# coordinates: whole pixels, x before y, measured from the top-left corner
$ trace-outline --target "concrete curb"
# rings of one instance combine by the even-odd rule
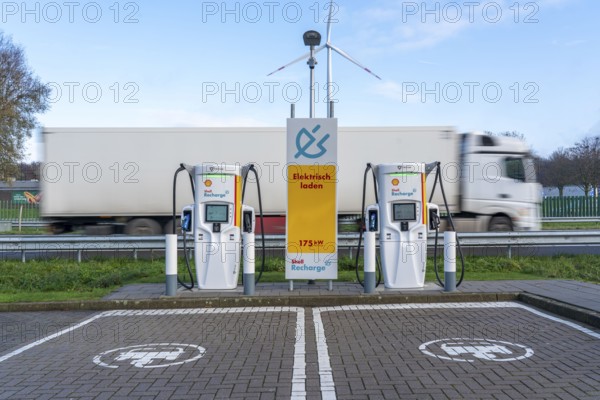
[[[537,295],[526,293],[519,293],[518,300],[524,303],[566,318],[587,324],[596,328],[600,328],[600,313],[595,311],[575,306],[549,298]]]
[[[0,303],[0,312],[80,311],[101,311],[127,309],[161,309],[206,308],[259,307],[287,306],[292,307],[324,307],[365,304],[396,304],[421,303],[519,301],[557,315],[595,327],[600,329],[600,313],[594,311],[564,303],[550,298],[523,292],[481,293],[471,293],[455,292],[451,293],[435,292],[436,293],[349,295],[305,296],[282,296],[208,297],[182,298],[163,297],[156,299],[124,300],[100,300],[24,303]]]
[[[195,308],[260,307],[273,306],[308,307],[325,307],[346,305],[369,304],[426,303],[463,302],[480,302],[513,301],[519,299],[519,293],[458,293],[446,294],[441,292],[433,294],[415,294],[357,295],[297,296],[273,296],[227,297],[177,298],[165,297],[158,299],[120,300],[102,300],[24,303],[0,303],[0,312],[66,311],[101,311],[121,309],[162,309]]]

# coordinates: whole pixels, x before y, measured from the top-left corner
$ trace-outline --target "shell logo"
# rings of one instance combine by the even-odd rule
[[[400,182],[399,179],[395,178],[392,181],[392,185],[394,186],[398,186]]]
[[[209,179],[207,179],[204,183],[206,187],[211,187],[212,185],[212,181]]]

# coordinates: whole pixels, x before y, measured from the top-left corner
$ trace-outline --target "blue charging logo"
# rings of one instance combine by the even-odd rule
[[[324,145],[330,137],[330,134],[325,134],[321,140],[314,146],[313,145],[317,140],[314,134],[316,134],[321,127],[321,125],[316,125],[314,129],[310,133],[306,128],[302,128],[296,137],[296,147],[298,151],[295,155],[296,159],[302,156],[311,159],[316,159],[321,157],[326,154],[327,150]],[[315,152],[309,153],[308,150],[312,147],[316,147],[318,150]],[[306,140],[302,139],[307,138]],[[304,141],[304,145],[302,142]]]

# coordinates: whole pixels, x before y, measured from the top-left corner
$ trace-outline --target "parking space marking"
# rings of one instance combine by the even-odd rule
[[[477,359],[499,362],[509,362],[521,360],[533,356],[534,352],[531,348],[523,345],[504,341],[476,338],[447,338],[433,340],[422,344],[418,349],[423,353],[429,356],[440,359],[459,362],[473,362]],[[435,353],[436,347],[439,353]]]
[[[105,316],[104,313],[100,313],[80,323],[50,335],[44,337],[25,346],[19,348],[5,355],[0,357],[0,363],[1,363],[7,360],[32,348],[52,340],[61,336],[68,333],[72,332],[77,329],[82,327],[96,320]]]
[[[149,344],[144,344],[117,348],[105,351],[94,357],[93,362],[99,366],[112,369],[119,368],[118,361],[124,361],[138,368],[163,368],[192,362],[197,360],[205,355],[206,349],[198,345],[177,343],[151,343]],[[178,357],[183,356],[189,356],[183,360]],[[156,360],[162,361],[162,363],[154,364]],[[190,357],[190,352],[194,355]]]
[[[407,310],[430,309],[478,309],[487,308],[522,309],[536,315],[567,326],[592,337],[596,339],[600,339],[600,333],[594,331],[574,323],[537,310],[525,305],[513,302],[482,302],[478,303],[429,303],[370,305],[355,305],[313,308],[313,318],[318,359],[318,366],[321,388],[321,392],[323,400],[336,400],[336,396],[335,385],[323,322],[321,314],[325,312],[345,311],[384,310]]]
[[[119,310],[107,311],[100,313],[77,324],[19,348],[1,357],[0,358],[0,363],[42,344],[83,327],[101,318],[112,317],[134,316],[181,315],[208,315],[212,314],[245,313],[286,312],[295,312],[297,316],[296,323],[292,384],[291,398],[295,400],[306,399],[306,364],[305,315],[304,308],[296,307],[245,307],[243,308],[232,308],[186,309],[135,310]]]

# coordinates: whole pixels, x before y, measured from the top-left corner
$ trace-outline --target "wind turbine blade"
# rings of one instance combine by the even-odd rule
[[[331,38],[331,27],[333,8],[333,0],[331,0],[329,8],[329,13],[327,27],[327,38],[326,42],[329,43]]]
[[[369,69],[361,64],[346,53],[345,52],[329,43],[328,42],[327,46],[348,60],[367,72],[375,77],[380,80],[381,80],[381,78]]]
[[[267,76],[270,76],[294,64],[303,60],[305,60],[309,58],[311,53],[310,52],[306,54],[305,54],[298,58],[287,64],[268,74]],[[316,49],[315,48],[314,54],[316,54],[322,50],[327,46],[323,45]]]
[[[310,56],[310,52],[306,54],[305,54],[298,58],[287,64],[268,74],[267,76],[270,76],[292,65],[298,62],[306,59]]]

